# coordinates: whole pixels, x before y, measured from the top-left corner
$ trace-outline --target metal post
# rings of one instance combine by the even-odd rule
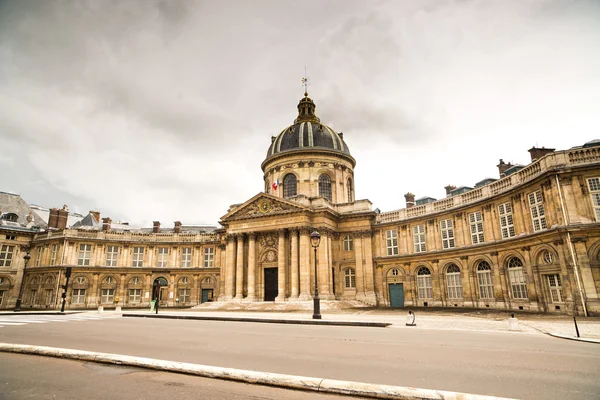
[[[313,319],[321,319],[320,308],[320,299],[318,289],[318,282],[317,259],[317,249],[319,245],[320,241],[320,237],[319,233],[315,230],[311,235],[311,243],[313,247],[314,251],[314,262],[315,284],[315,295],[313,301]]]
[[[22,277],[18,296],[15,306],[14,312],[20,312],[21,310],[21,304],[23,295],[25,279],[25,275],[27,264],[31,257],[28,251],[23,257],[24,261],[24,264]]]
[[[65,284],[63,288],[62,299],[61,311],[59,312],[63,313],[65,308],[67,294],[67,290],[70,276],[71,276],[71,267],[67,267],[66,270],[65,274],[66,280]]]
[[[577,336],[579,338],[580,336],[577,323],[576,321],[576,317],[574,315],[573,317],[574,323]]]
[[[160,297],[161,290],[160,289],[161,287],[160,282],[158,279],[156,288],[157,290],[156,295],[155,310],[155,314],[158,314],[159,305]]]

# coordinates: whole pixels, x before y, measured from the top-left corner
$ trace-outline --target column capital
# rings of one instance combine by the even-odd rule
[[[310,235],[311,231],[312,232],[311,228],[307,227],[300,227],[299,230],[301,235]]]
[[[255,240],[257,236],[258,235],[254,232],[251,232],[247,234],[249,240]]]
[[[293,234],[297,235],[300,229],[296,228],[291,228],[289,229],[288,230],[288,231],[290,235],[295,235]]]
[[[282,238],[280,237],[285,237],[286,233],[286,229],[278,229],[277,232],[279,237]]]
[[[226,240],[227,242],[231,242],[235,240],[236,239],[236,235],[234,234],[227,234],[226,236]]]

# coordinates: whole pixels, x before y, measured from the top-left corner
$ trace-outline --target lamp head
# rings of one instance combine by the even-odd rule
[[[26,262],[30,260],[31,258],[30,254],[29,253],[28,251],[23,257],[23,258],[25,261]]]
[[[316,248],[317,247],[319,246],[321,237],[317,230],[315,230],[315,231],[311,233],[310,238],[312,247]]]

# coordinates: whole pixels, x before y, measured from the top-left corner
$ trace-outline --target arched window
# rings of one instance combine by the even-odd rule
[[[448,266],[446,273],[447,281],[448,297],[451,299],[458,299],[462,298],[462,283],[460,274],[460,270],[458,266],[454,264]]]
[[[323,174],[319,176],[318,182],[319,196],[321,196],[329,200],[330,201],[332,201],[332,190],[331,179],[328,174]]]
[[[552,264],[554,260],[553,261],[553,256],[551,252],[547,250],[545,250],[542,255],[542,260],[543,258],[544,263],[548,264]]]
[[[399,274],[399,270],[396,268],[392,268],[390,272],[391,276],[398,276]]]
[[[417,275],[418,297],[420,299],[433,299],[432,290],[431,275],[430,270],[426,267],[422,267],[418,270]]]
[[[352,180],[350,177],[347,181],[348,202],[352,202],[354,200],[353,195],[353,191]]]
[[[349,268],[344,271],[344,278],[345,288],[356,288],[356,285],[355,270],[351,268]]]
[[[477,277],[479,289],[479,297],[483,299],[493,299],[494,297],[492,274],[491,268],[488,262],[484,261],[480,261],[478,265],[477,270]]]
[[[297,180],[295,175],[290,173],[285,176],[283,182],[283,190],[284,198],[289,198],[297,195]]]
[[[519,258],[515,257],[511,257],[507,263],[509,279],[511,287],[511,291],[513,299],[528,299],[527,290],[525,276],[523,272],[523,266],[522,262]]]
[[[7,214],[2,214],[1,219],[7,221],[14,222],[18,222],[18,215],[14,213],[5,213]]]
[[[269,194],[270,189],[270,185],[268,181],[266,181],[265,184],[265,193]]]
[[[353,249],[353,240],[351,236],[350,235],[346,235],[344,238],[343,243],[343,247],[344,251],[352,251]]]

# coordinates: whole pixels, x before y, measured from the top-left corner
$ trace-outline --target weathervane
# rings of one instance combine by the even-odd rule
[[[307,88],[310,84],[309,79],[307,75],[306,69],[306,65],[305,68],[305,73],[303,78],[302,79],[302,84],[304,85],[305,91],[305,96],[307,96],[308,95],[307,90]]]

